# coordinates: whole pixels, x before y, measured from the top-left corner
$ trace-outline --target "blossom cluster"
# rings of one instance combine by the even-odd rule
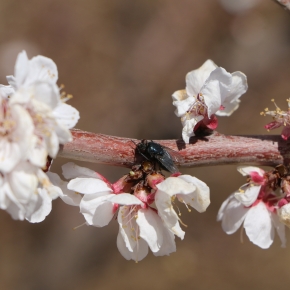
[[[268,172],[256,167],[250,166],[239,167],[238,170],[241,174],[248,177],[248,182],[242,186],[239,190],[232,194],[222,205],[219,211],[217,219],[222,222],[222,228],[228,234],[232,234],[237,231],[239,227],[243,224],[246,233],[251,242],[264,249],[269,248],[273,242],[276,229],[278,235],[281,241],[281,246],[286,247],[285,225],[290,226],[290,176],[287,169],[284,165],[278,165],[275,169]]]
[[[73,163],[68,163],[63,166],[63,174],[66,179],[70,179],[67,185],[68,190],[59,196],[68,204],[78,206],[88,225],[99,227],[107,226],[115,215],[119,225],[119,232],[117,238],[117,246],[121,254],[128,260],[140,261],[147,255],[149,247],[155,256],[168,255],[176,250],[175,235],[183,240],[185,233],[179,224],[183,224],[180,218],[180,214],[177,214],[174,208],[177,200],[184,204],[187,208],[191,207],[200,212],[204,212],[210,203],[208,186],[198,179],[189,175],[174,174],[166,179],[160,171],[155,171],[154,166],[150,161],[145,161],[141,164],[133,166],[130,172],[112,184],[105,178],[99,174],[87,168],[81,167]],[[63,188],[60,179],[58,185]]]
[[[8,85],[0,85],[0,202],[0,208],[7,211],[14,219],[25,220],[32,222],[40,222],[50,213],[52,200],[59,195],[60,189],[52,184],[46,171],[51,159],[56,157],[60,145],[73,140],[69,129],[75,126],[79,118],[79,113],[75,108],[65,103],[69,97],[60,93],[60,89],[57,85],[58,73],[55,63],[50,59],[43,56],[36,56],[29,60],[25,51],[18,55],[13,76],[7,76]]]

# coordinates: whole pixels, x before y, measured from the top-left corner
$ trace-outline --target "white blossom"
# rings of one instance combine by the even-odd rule
[[[55,158],[58,151],[59,145],[72,140],[71,134],[69,130],[75,125],[79,118],[79,114],[77,110],[63,102],[67,99],[62,99],[56,82],[58,77],[58,73],[56,65],[51,59],[41,56],[37,56],[29,60],[24,50],[18,55],[15,67],[14,76],[8,76],[7,79],[10,85],[6,87],[0,86],[0,92],[4,95],[9,96],[10,104],[18,104],[25,108],[32,118],[34,126],[34,134],[30,141],[31,147],[28,153],[30,162],[37,166],[42,167],[45,165],[47,155]]]
[[[239,172],[246,176],[250,176],[250,181],[233,194],[225,201],[223,203],[218,213],[217,220],[222,222],[222,229],[228,234],[233,234],[239,229],[242,224],[249,239],[252,242],[256,245],[264,249],[269,248],[273,242],[276,228],[276,230],[284,248],[286,244],[285,229],[283,224],[281,223],[277,214],[277,206],[275,205],[277,200],[274,195],[271,188],[267,186],[267,179],[264,175],[264,171],[259,168],[251,166],[243,166],[238,168]]]
[[[82,196],[80,203],[80,211],[83,215],[88,225],[92,225],[98,227],[106,226],[116,214],[118,216],[119,232],[117,239],[117,246],[121,254],[128,260],[132,259],[136,261],[140,261],[148,254],[148,246],[155,256],[168,255],[176,250],[174,235],[167,227],[160,217],[155,209],[151,208],[145,197],[139,191],[134,194],[124,192],[122,186],[123,182],[123,178],[112,184],[99,174],[89,169],[71,163],[63,165],[63,175],[67,178],[73,178],[68,183],[68,189],[72,192],[80,193]]]
[[[253,243],[261,248],[266,249],[270,247],[273,242],[275,233],[275,228],[282,243],[281,247],[285,247],[286,244],[285,229],[284,225],[280,222],[278,217],[276,213],[270,210],[268,206],[261,200],[250,207],[247,207],[242,203],[236,199],[234,195],[231,195],[222,205],[219,211],[218,216],[218,221],[222,221],[222,228],[227,234],[231,234],[235,233],[242,224],[249,239]]]
[[[173,99],[173,104],[176,108],[175,113],[180,118],[183,125],[182,138],[188,144],[190,137],[195,135],[195,131],[199,127],[201,120],[205,126],[211,129],[215,129],[217,126],[217,120],[215,115],[225,116],[229,116],[238,108],[240,100],[239,101],[240,96],[246,92],[247,88],[247,80],[245,75],[240,72],[229,73],[221,67],[218,67],[212,60],[207,60],[201,67],[188,73],[186,77],[186,89],[177,91],[172,95]]]

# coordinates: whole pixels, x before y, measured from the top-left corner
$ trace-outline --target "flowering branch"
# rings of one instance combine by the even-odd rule
[[[248,163],[267,166],[275,166],[289,161],[290,155],[290,150],[289,141],[285,141],[278,135],[235,136],[227,136],[216,132],[210,136],[200,138],[196,137],[191,138],[191,143],[187,144],[182,140],[158,140],[157,142],[171,149],[179,152],[183,159],[178,165],[184,167],[192,167]],[[135,144],[141,141],[134,139],[124,138],[93,133],[74,129],[72,131],[73,141],[64,145],[59,152],[58,156],[76,160],[107,164],[116,166],[131,167],[134,163]]]

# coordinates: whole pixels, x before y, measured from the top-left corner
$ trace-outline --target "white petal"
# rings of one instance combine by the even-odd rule
[[[52,200],[47,193],[48,192],[44,189],[38,189],[37,201],[36,202],[33,206],[33,209],[31,213],[30,214],[26,214],[26,218],[29,222],[34,223],[38,223],[43,221],[47,215],[51,212],[52,206]]]
[[[74,127],[80,118],[78,110],[77,110],[73,107],[67,104],[63,103],[61,103],[53,110],[53,114],[57,120],[58,123],[65,128],[70,129]]]
[[[221,97],[220,86],[219,81],[215,80],[211,80],[202,87],[201,92],[202,95],[204,99],[204,101],[208,109],[208,117],[210,118],[212,114],[214,114],[220,109],[221,103]]]
[[[246,184],[244,187],[241,187],[241,191],[236,191],[235,194],[236,199],[240,201],[244,206],[248,207],[252,205],[257,199],[261,188],[261,186],[250,186]]]
[[[6,86],[2,85],[0,85],[0,93],[1,97],[6,98],[11,97],[14,93],[15,92],[13,87],[10,85]]]
[[[46,82],[39,82],[35,84],[34,85],[34,97],[36,101],[42,102],[47,105],[50,109],[52,109],[56,108],[59,103],[60,99],[59,92],[57,88],[57,87],[50,83]]]
[[[62,172],[63,176],[67,179],[72,179],[78,177],[90,177],[98,179],[100,179],[98,174],[94,171],[90,169],[83,167],[79,166],[72,162],[71,162],[64,164],[62,167]]]
[[[217,68],[216,64],[212,61],[211,60],[207,60],[201,67],[188,73],[186,76],[186,88],[188,95],[195,96],[199,93],[202,87],[209,76],[211,72]]]
[[[176,251],[175,237],[173,233],[170,231],[164,226],[163,227],[163,242],[161,247],[159,251],[154,253],[152,253],[156,256],[170,255],[171,253]]]
[[[56,64],[49,58],[42,56],[38,55],[40,56],[33,57],[29,62],[29,73],[27,77],[26,84],[30,84],[36,81],[47,81],[55,84],[58,78],[58,73]]]
[[[78,193],[67,189],[67,186],[68,182],[66,182],[60,179],[60,178],[56,173],[50,172],[48,172],[46,173],[50,180],[52,184],[59,188],[60,189],[60,193],[59,195],[62,200],[66,203],[73,206],[77,206],[79,205],[82,198],[82,195]]]
[[[206,210],[210,203],[210,190],[208,186],[203,182],[195,177],[188,175],[182,175],[178,177],[187,182],[193,184],[196,188],[194,192],[189,195],[182,194],[178,194],[178,198],[180,198],[187,204],[188,204],[194,208],[199,212],[203,212]]]
[[[15,93],[15,90],[17,90],[16,78],[12,75],[8,75],[10,76],[6,76],[6,79],[9,84]]]
[[[117,238],[117,247],[122,256],[127,260],[131,260],[132,258],[132,252],[128,250],[128,247],[127,249],[126,244],[121,233],[120,234],[120,230],[119,230]]]
[[[115,194],[111,196],[109,200],[113,203],[124,205],[141,205],[144,203],[135,196],[127,193],[122,193],[120,194]]]
[[[158,210],[158,214],[161,218],[168,229],[170,230],[176,235],[182,239],[184,238],[185,232],[180,228],[178,215],[177,215],[172,206],[171,201],[171,196],[165,192],[159,190],[156,192],[155,199],[155,203]]]
[[[219,211],[218,216],[218,220],[222,219],[222,227],[224,231],[228,234],[232,234],[236,232],[241,225],[244,220],[247,213],[249,209],[245,208],[240,202],[235,199],[233,195],[232,195],[223,203]]]
[[[245,218],[244,225],[245,231],[247,235],[251,242],[260,247],[266,249],[270,247],[273,242],[274,236],[274,227],[273,227],[270,214],[263,202],[261,202],[256,205],[250,208]]]
[[[236,169],[244,176],[250,176],[252,172],[256,172],[258,174],[262,177],[263,177],[265,171],[262,169],[257,167],[251,166],[240,166]]]
[[[129,251],[121,234],[119,230],[119,232],[117,238],[117,247],[119,251],[124,258],[128,260],[133,260],[137,262],[140,261],[146,257],[148,253],[148,246],[145,241],[141,239],[139,240],[137,245],[136,246],[133,250],[133,252]]]
[[[28,163],[20,163],[9,175],[9,182],[11,189],[14,194],[15,197],[21,202],[26,203],[32,194],[35,194],[36,188],[38,184],[38,180],[35,174],[35,168]]]
[[[247,80],[247,78],[245,74],[239,71],[232,73],[233,79],[230,90],[231,94],[227,97],[230,98],[234,99],[238,98],[247,91],[248,87]]]
[[[72,135],[69,129],[66,128],[57,123],[56,123],[54,128],[53,129],[57,135],[59,144],[64,144],[68,142],[70,142],[74,139],[72,139]]]
[[[80,203],[80,211],[84,216],[88,224],[93,225],[97,227],[101,227],[105,226],[110,222],[114,215],[113,207],[112,203],[108,201],[108,198],[112,195],[107,193],[101,196],[98,194],[85,195],[82,199]]]
[[[40,140],[36,135],[34,135],[31,137],[30,144],[30,148],[28,149],[28,153],[27,153],[29,161],[34,165],[41,168],[45,166],[47,159],[48,151],[47,153],[46,146],[44,140]]]
[[[0,139],[0,171],[5,172],[10,172],[16,164],[20,161],[22,156],[21,152],[20,147],[17,143],[11,142],[6,138],[5,137],[2,139]]]
[[[177,117],[181,117],[187,113],[191,108],[192,106],[196,101],[196,99],[195,98],[190,96],[186,99],[182,101],[174,101],[173,104],[176,108],[175,113]]]
[[[49,135],[45,138],[45,142],[47,146],[48,155],[53,158],[56,158],[59,148],[59,139],[55,131],[51,131]]]
[[[158,189],[166,193],[170,197],[177,194],[188,194],[194,192],[196,188],[196,186],[181,179],[182,178],[173,177],[169,177],[160,183],[156,185]]]
[[[194,128],[197,123],[196,119],[192,119],[188,120],[184,123],[182,131],[182,138],[185,143],[188,144],[191,137],[194,136],[195,136],[194,129]]]
[[[206,83],[217,80],[219,82],[220,90],[221,103],[222,105],[225,99],[229,94],[230,87],[232,83],[232,75],[225,70],[224,68],[220,67],[219,67],[212,71],[209,77],[206,81]]]
[[[162,245],[163,241],[163,227],[164,227],[161,219],[160,218],[152,209],[148,208],[149,209],[142,209],[138,210],[138,216],[136,220],[137,224],[139,225],[140,231],[140,237],[146,241],[150,248],[152,252],[158,252],[160,249]]]
[[[98,179],[92,178],[76,178],[69,181],[68,185],[68,189],[71,190],[85,194],[92,194],[100,192],[112,192],[112,191],[104,181]]]
[[[17,87],[20,87],[24,82],[27,76],[29,69],[29,61],[27,55],[25,51],[22,51],[22,52],[18,54],[15,66],[15,78]]]

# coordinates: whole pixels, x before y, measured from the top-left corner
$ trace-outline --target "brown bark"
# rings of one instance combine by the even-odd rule
[[[179,152],[183,160],[178,165],[182,167],[189,167],[208,166],[228,164],[241,164],[264,165],[275,166],[282,163],[288,164],[290,157],[290,141],[286,141],[277,135],[243,136],[226,136],[216,132],[210,136],[199,138],[195,137],[190,144],[186,144],[181,140],[153,140],[169,148]],[[112,165],[116,166],[131,167],[135,162],[135,146],[140,140],[110,136],[106,135],[87,132],[76,129],[72,131],[73,137],[73,141],[64,145],[60,150],[58,156],[78,160]]]

